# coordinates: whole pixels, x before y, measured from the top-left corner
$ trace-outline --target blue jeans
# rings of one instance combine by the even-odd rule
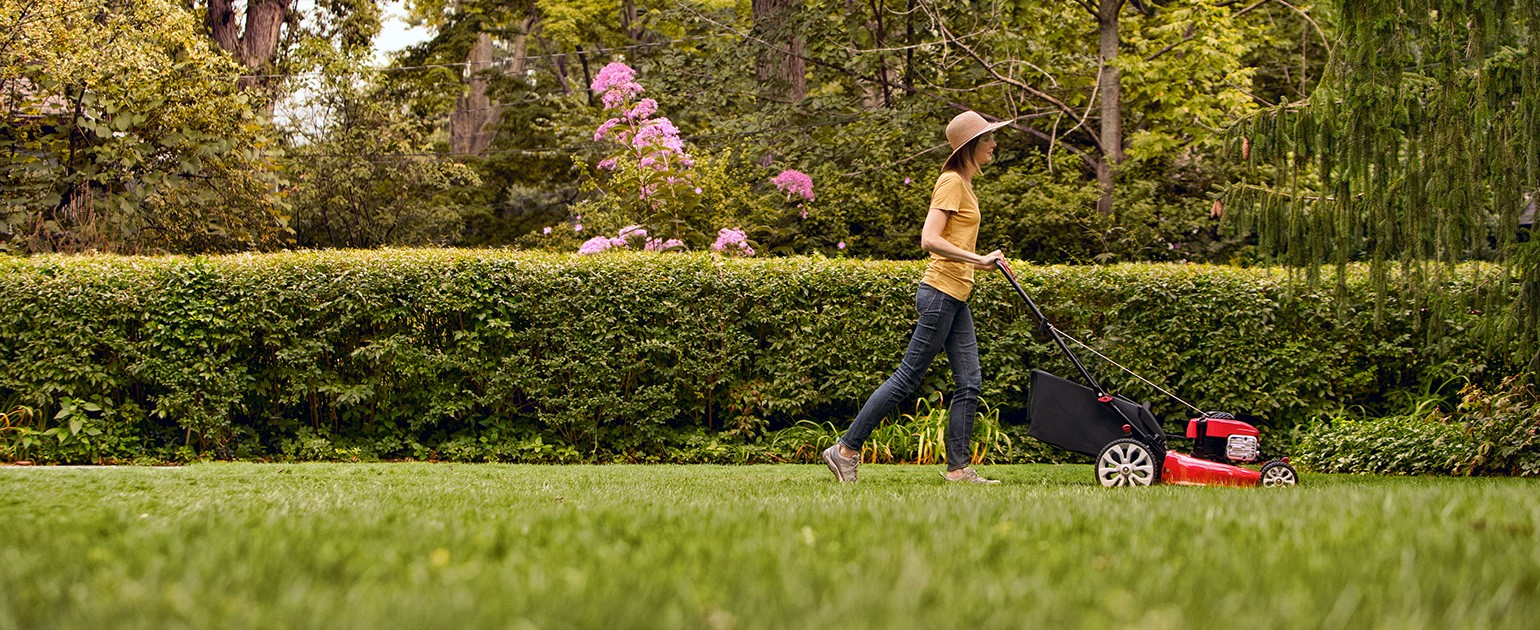
[[[927,284],[921,282],[916,293],[917,326],[901,363],[892,376],[870,396],[840,441],[847,448],[859,451],[874,429],[899,403],[917,390],[936,355],[944,348],[953,372],[955,387],[949,409],[946,439],[946,457],[949,471],[968,467],[971,454],[970,444],[982,381],[974,324],[966,302],[958,300]]]

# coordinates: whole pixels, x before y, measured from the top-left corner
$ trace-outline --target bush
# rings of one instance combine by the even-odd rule
[[[0,399],[35,409],[29,432],[76,424],[103,432],[77,448],[51,450],[10,440],[0,457],[67,461],[175,459],[198,457],[437,458],[514,461],[773,461],[772,435],[803,421],[843,425],[898,363],[913,324],[912,297],[923,264],[801,257],[749,260],[703,254],[609,253],[587,257],[559,254],[420,249],[308,252],[192,258],[44,257],[0,261]],[[1380,410],[1394,394],[1434,378],[1499,371],[1491,356],[1509,356],[1478,341],[1480,313],[1456,313],[1435,339],[1409,323],[1422,305],[1392,297],[1376,319],[1363,272],[1355,267],[1343,294],[1312,291],[1280,271],[1169,264],[1021,268],[1023,283],[1057,326],[1204,408],[1231,411],[1269,430],[1288,429],[1348,404]],[[1073,376],[1072,368],[998,274],[982,274],[971,304],[979,330],[985,401],[998,411],[1006,436],[1023,420],[1029,368]],[[1083,352],[1107,388],[1148,402],[1172,424],[1191,413]],[[1488,268],[1468,265],[1446,291],[1473,292]],[[944,356],[917,395],[949,390]]]
[[[1492,394],[1473,384],[1463,390],[1463,400],[1454,414],[1435,409],[1421,414],[1373,419],[1353,419],[1320,425],[1307,432],[1302,442],[1301,463],[1318,471],[1390,474],[1415,474],[1424,473],[1481,475],[1485,474],[1531,476],[1540,473],[1540,399],[1531,388],[1515,377],[1505,380]]]

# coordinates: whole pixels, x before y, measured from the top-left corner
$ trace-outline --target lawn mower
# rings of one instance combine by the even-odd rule
[[[1032,369],[1028,405],[1029,423],[1028,435],[1053,446],[1095,457],[1095,476],[1104,487],[1145,486],[1156,484],[1282,487],[1295,485],[1299,477],[1287,458],[1269,461],[1254,469],[1239,465],[1259,459],[1259,430],[1227,413],[1201,410],[1053,326],[1023,289],[1007,263],[1001,259],[998,266],[1017,293],[1026,302],[1044,330],[1068,357],[1084,380],[1084,385],[1040,370]],[[1192,440],[1191,456],[1167,449],[1167,435],[1148,406],[1106,392],[1066,342],[1066,338],[1196,412],[1187,422],[1185,438]]]

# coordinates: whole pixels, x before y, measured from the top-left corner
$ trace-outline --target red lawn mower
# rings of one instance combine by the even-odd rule
[[[1103,487],[1146,486],[1155,484],[1282,487],[1296,485],[1299,477],[1286,458],[1268,461],[1256,469],[1240,466],[1259,457],[1258,429],[1227,413],[1202,411],[1054,327],[1018,283],[1008,264],[1001,260],[999,268],[1038,319],[1041,326],[1073,363],[1089,387],[1033,368],[1028,403],[1029,424],[1028,435],[1059,448],[1095,457],[1095,475]],[[1198,413],[1188,421],[1185,438],[1192,440],[1191,456],[1167,449],[1167,435],[1146,404],[1141,404],[1107,393],[1064,340],[1068,339]]]

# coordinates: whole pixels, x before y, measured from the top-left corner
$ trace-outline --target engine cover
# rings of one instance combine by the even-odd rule
[[[1186,432],[1186,438],[1211,437],[1227,438],[1232,435],[1241,435],[1258,436],[1259,432],[1254,426],[1237,420],[1213,418],[1206,419],[1194,418],[1189,421]],[[1198,430],[1200,422],[1207,425],[1205,435],[1199,437]]]

